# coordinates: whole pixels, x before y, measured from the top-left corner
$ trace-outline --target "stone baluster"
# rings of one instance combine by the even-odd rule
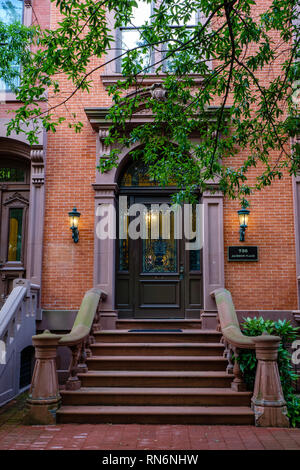
[[[86,357],[88,358],[92,356],[91,345],[94,341],[94,337],[90,335],[87,337],[85,349]]]
[[[233,361],[233,352],[231,347],[229,343],[224,339],[224,343],[225,349],[223,354],[224,358],[226,358],[228,362],[227,368],[226,369],[226,373],[229,374],[233,374],[233,370],[234,366]]]
[[[280,338],[275,336],[268,336],[264,334],[262,336],[253,338],[256,348],[256,357],[258,362],[257,366],[254,390],[252,401],[252,407],[254,411],[256,424],[258,426],[281,427],[289,427],[289,420],[287,416],[286,403],[284,399],[281,385],[277,362],[279,343],[280,345]]]
[[[88,372],[88,368],[86,362],[87,355],[86,350],[87,339],[82,342],[80,353],[79,356],[79,361],[77,369],[78,372],[82,373],[86,373]]]
[[[102,302],[101,298],[100,298],[96,314],[95,315],[91,330],[91,336],[93,337],[93,341],[94,339],[93,334],[101,329],[100,320],[101,312],[101,308]]]
[[[61,399],[59,392],[58,380],[56,368],[56,359],[58,342],[61,336],[52,334],[46,329],[43,334],[39,335],[33,336],[32,340],[35,347],[35,356],[36,360],[28,399],[27,400],[27,406],[29,411],[25,420],[31,424],[55,424],[56,418],[56,412],[60,405]]]
[[[239,391],[246,391],[246,386],[243,380],[243,375],[238,362],[239,350],[238,348],[234,347],[233,348],[234,358],[234,362],[233,369],[234,379],[231,385],[232,390]]]
[[[76,390],[80,389],[81,385],[81,381],[79,379],[77,375],[78,371],[78,363],[81,351],[82,343],[71,346],[70,347],[72,353],[72,357],[69,372],[69,377],[66,383],[66,389],[69,390]]]
[[[220,321],[219,316],[217,316],[217,320],[216,331],[221,332],[221,325]]]

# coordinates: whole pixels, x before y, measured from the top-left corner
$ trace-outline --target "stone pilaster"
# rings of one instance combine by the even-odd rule
[[[29,215],[28,238],[28,251],[27,274],[27,278],[30,278],[32,283],[40,285],[41,283],[42,260],[44,219],[44,182],[45,178],[44,171],[44,150],[43,146],[35,146],[37,147],[32,147],[30,155],[31,161],[31,175],[30,196]]]
[[[208,190],[203,193],[202,202],[204,206],[204,231],[203,254],[203,283],[204,305],[204,311],[201,316],[203,329],[215,329],[217,325],[217,310],[215,302],[211,296],[211,292],[219,288],[224,287],[224,247],[223,224],[223,193],[220,191],[213,192]]]
[[[114,237],[108,237],[104,239],[99,238],[97,231],[97,226],[101,218],[99,214],[99,210],[110,210],[113,218],[115,214],[115,197],[117,189],[117,184],[94,184],[95,196],[95,226],[94,249],[94,286],[100,288],[108,294],[106,300],[102,305],[100,316],[100,325],[101,329],[115,329],[116,325],[117,314],[115,308],[115,253],[116,241]],[[115,224],[116,220],[110,220],[109,224],[111,229],[111,224]]]

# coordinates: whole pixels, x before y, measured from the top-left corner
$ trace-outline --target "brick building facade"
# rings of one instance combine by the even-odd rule
[[[105,87],[117,78],[116,70],[113,65],[95,72],[92,77],[94,81],[91,93],[78,93],[68,102],[67,107],[59,109],[58,114],[70,116],[74,111],[84,124],[83,132],[77,134],[64,123],[60,125],[55,134],[41,132],[39,145],[31,149],[21,136],[5,137],[5,124],[8,119],[6,112],[17,106],[13,96],[8,94],[4,103],[0,105],[2,145],[1,156],[12,155],[18,159],[25,158],[27,167],[31,167],[31,177],[28,218],[24,232],[23,263],[21,272],[17,270],[12,274],[11,266],[2,266],[2,297],[6,296],[10,290],[12,278],[21,275],[31,278],[41,285],[42,299],[42,308],[45,312],[44,320],[54,311],[60,311],[69,318],[79,306],[84,292],[93,286],[99,285],[108,292],[108,312],[117,314],[115,298],[115,262],[117,246],[114,242],[106,246],[97,241],[95,235],[95,208],[104,201],[116,202],[121,173],[127,164],[128,154],[120,155],[120,168],[103,175],[96,169],[103,147],[103,140],[107,127],[103,122],[103,116],[111,104]],[[233,245],[243,247],[245,243],[239,241],[238,203],[229,200],[219,193],[202,195],[199,201],[205,204],[205,229],[206,237],[202,260],[202,281],[203,298],[199,304],[199,316],[216,310],[208,294],[214,287],[225,286],[231,291],[236,307],[240,312],[253,311],[292,318],[292,311],[298,309],[298,279],[299,271],[298,224],[298,179],[286,176],[250,198],[251,212],[246,236],[246,245],[259,246],[259,258],[257,262],[229,262],[227,254],[228,247]],[[43,27],[55,27],[60,17],[54,3],[45,0],[24,1],[24,21],[28,24],[37,22]],[[75,205],[81,214],[79,224],[80,240],[78,244],[74,244],[70,235],[68,213]],[[71,89],[65,78],[61,78],[65,92]],[[265,2],[258,5],[259,10],[265,9]],[[150,88],[155,80],[150,78],[148,82]],[[243,154],[236,158],[241,161]],[[50,103],[53,103],[50,90]],[[38,171],[42,177],[37,179]],[[266,80],[271,78],[268,72]]]
[[[114,176],[100,175],[96,168],[101,151],[101,133],[106,131],[87,110],[92,107],[95,115],[97,108],[108,108],[111,103],[106,91],[106,84],[114,80],[115,71],[111,66],[93,74],[94,85],[90,93],[77,93],[67,104],[67,113],[75,112],[84,125],[83,131],[77,134],[65,123],[60,126],[55,134],[42,135],[39,149],[43,154],[45,198],[43,216],[42,267],[36,277],[42,286],[42,308],[48,312],[59,310],[66,312],[77,309],[86,290],[97,283],[97,265],[101,266],[101,258],[95,246],[95,199],[104,196],[105,185],[118,184]],[[211,282],[217,285],[225,285],[232,293],[237,309],[241,311],[268,311],[291,312],[298,308],[298,246],[298,187],[296,179],[286,176],[250,198],[251,210],[246,245],[259,246],[259,262],[228,262],[227,252],[228,246],[235,245],[245,246],[238,239],[239,223],[237,215],[238,203],[218,195],[221,217],[220,235],[213,250],[207,253],[207,263],[211,262],[211,255],[218,258],[211,264],[218,263],[218,278]],[[39,23],[43,27],[55,27],[60,16],[54,4],[46,0],[24,2],[25,17],[27,22]],[[8,118],[6,112],[17,105],[12,95],[0,106],[3,155],[16,142],[23,146],[30,159],[30,148],[19,135],[6,138],[4,125]],[[79,225],[80,243],[74,244],[71,238],[68,223],[68,213],[75,205],[81,213]],[[111,284],[110,310],[115,311],[114,290]],[[208,280],[210,267],[205,265],[204,282],[209,283],[204,289],[211,288]],[[201,311],[214,309],[208,300],[201,307]],[[62,77],[64,92],[70,91],[70,84]],[[2,295],[7,295],[9,288],[8,284],[2,288]],[[222,246],[222,253],[216,253],[220,242]],[[28,266],[24,266],[24,271],[28,277]],[[34,226],[33,232],[39,222],[35,219]],[[66,110],[62,109],[58,112],[64,115]],[[113,272],[109,282],[113,282]],[[28,251],[30,243],[27,239]],[[106,281],[102,282],[104,289]]]
[[[2,304],[12,290],[15,278],[26,278],[40,293],[40,308],[36,315],[38,333],[46,328],[54,332],[64,333],[70,330],[85,293],[94,286],[108,294],[101,311],[100,324],[103,331],[98,334],[105,343],[105,330],[116,342],[123,341],[113,330],[122,327],[128,330],[131,321],[137,321],[138,326],[158,324],[163,328],[180,320],[179,327],[197,329],[186,333],[188,342],[198,334],[211,343],[212,357],[200,358],[199,367],[212,374],[216,371],[211,387],[222,387],[219,397],[208,389],[199,392],[199,404],[205,397],[211,404],[228,405],[230,396],[239,406],[238,413],[216,409],[214,418],[217,423],[253,423],[253,413],[250,409],[250,395],[235,397],[228,387],[231,379],[222,369],[224,360],[217,330],[217,306],[210,293],[216,289],[224,287],[230,291],[239,317],[261,315],[265,318],[288,319],[295,325],[299,322],[300,236],[300,177],[290,177],[286,172],[283,178],[250,197],[251,211],[244,243],[239,237],[238,202],[225,198],[215,181],[198,197],[203,209],[204,242],[202,249],[187,253],[181,240],[148,244],[131,240],[125,243],[111,238],[101,240],[95,233],[100,219],[99,209],[108,203],[118,211],[119,197],[125,195],[130,203],[162,203],[171,201],[172,187],[161,188],[149,183],[137,183],[139,167],[133,167],[130,152],[140,144],[126,150],[119,148],[119,165],[114,169],[102,174],[96,169],[100,158],[108,152],[104,142],[110,124],[106,118],[111,102],[106,88],[120,78],[118,63],[113,62],[92,73],[93,85],[90,93],[77,92],[65,106],[57,108],[57,117],[64,116],[68,119],[58,127],[55,133],[47,133],[40,127],[38,144],[30,146],[22,134],[6,137],[7,112],[19,106],[14,95],[6,90],[0,106],[0,210],[1,224],[0,293]],[[22,6],[22,19],[25,24],[38,24],[44,28],[56,28],[60,15],[54,3],[47,0],[13,0]],[[244,248],[249,246],[258,248],[258,259],[252,262],[229,260],[228,247]],[[193,371],[188,379],[193,383],[199,352],[186,363],[171,350],[162,355],[172,355],[169,362],[175,361],[173,370]],[[79,243],[73,243],[68,214],[75,206],[79,212]],[[155,90],[162,90],[154,73],[142,80],[147,93],[154,97]],[[70,355],[60,350],[58,368],[62,383],[68,372]],[[68,125],[73,112],[84,125],[82,131],[76,134]],[[168,370],[168,360],[164,363],[155,352],[151,371]],[[137,124],[151,120],[151,115],[142,106],[133,119]],[[106,370],[117,371],[112,357],[114,345],[104,345],[108,352]],[[59,76],[64,97],[73,90],[65,77]],[[152,393],[149,389],[143,399],[128,392],[128,403],[135,404],[135,399],[143,401]],[[168,405],[177,404],[177,390],[171,389]],[[275,64],[262,78],[267,82],[278,70]],[[124,377],[116,372],[111,386],[118,387]],[[229,165],[240,165],[246,155],[241,152]],[[266,2],[259,0],[256,6],[256,15],[266,9]],[[163,386],[159,374],[151,376],[155,387]],[[208,419],[197,409],[192,422]],[[136,369],[127,356],[121,359],[131,371]],[[248,174],[253,181],[260,171],[259,166]],[[149,359],[136,353],[137,359],[146,364],[148,369]],[[113,404],[123,404],[122,390]],[[55,104],[55,98],[49,89],[49,105]],[[135,391],[140,378],[131,377]],[[212,376],[205,377],[200,374],[200,386]],[[154,352],[160,339],[155,338],[152,346]],[[213,372],[207,367],[216,360],[218,356]],[[111,49],[105,59],[112,59],[114,53]],[[272,161],[278,159],[278,152],[272,152]],[[117,412],[112,422],[121,422]],[[91,68],[102,63],[90,63]],[[248,405],[246,411],[243,404],[245,399]],[[185,389],[183,401],[188,400]],[[197,134],[190,137],[197,141]],[[116,39],[118,33],[112,29]]]

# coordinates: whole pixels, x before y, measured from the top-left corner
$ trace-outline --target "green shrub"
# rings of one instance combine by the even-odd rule
[[[290,321],[284,320],[273,321],[271,320],[265,320],[261,317],[256,317],[252,318],[248,317],[244,321],[241,326],[243,333],[247,336],[258,336],[265,332],[271,335],[278,335],[281,339],[278,354],[278,365],[282,388],[285,399],[287,403],[288,416],[293,427],[300,426],[300,398],[295,395],[295,383],[298,378],[298,374],[295,374],[291,360],[291,354],[288,349],[289,344],[293,342],[297,337],[299,328],[293,327]],[[254,385],[257,361],[254,350],[244,350],[239,353],[238,361],[244,376],[244,380],[248,389],[253,391]]]

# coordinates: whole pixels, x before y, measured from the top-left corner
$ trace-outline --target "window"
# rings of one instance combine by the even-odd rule
[[[120,186],[123,187],[138,187],[159,186],[158,182],[150,178],[148,172],[149,170],[142,159],[138,161],[133,161],[124,173],[121,179]],[[170,178],[168,186],[176,186],[176,181]]]
[[[8,25],[18,21],[18,22],[23,23],[23,18],[24,0],[0,0],[0,21]],[[0,91],[10,91],[10,87],[4,80],[0,79]],[[20,70],[19,64],[14,64],[15,71],[18,73]],[[18,86],[19,81],[19,77],[16,77],[14,81],[14,86]]]
[[[0,182],[24,182],[25,180],[25,170],[22,168],[1,167],[0,167]]]
[[[199,21],[199,16],[198,12],[193,11],[191,15],[190,19],[184,23],[182,20],[177,23],[173,22],[175,23],[168,25],[171,29],[171,34],[168,42],[163,45],[162,50],[162,55],[164,59],[173,49],[178,48],[178,44],[175,41],[178,37],[179,30],[184,26],[185,38],[185,42],[192,36],[193,32]],[[176,51],[174,54],[163,62],[163,70],[166,71],[172,72],[174,60],[177,54],[176,55]],[[177,0],[177,3],[180,3],[181,0]],[[190,71],[193,72],[193,70]]]
[[[23,18],[23,0],[0,0],[0,15],[1,21],[5,23],[6,24],[12,24],[12,23],[17,21],[22,22]]]
[[[11,208],[9,211],[9,231],[8,254],[8,258],[7,256],[8,261],[21,261],[22,236],[23,208]]]
[[[133,15],[124,26],[120,28],[119,33],[119,49],[122,54],[129,50],[133,49],[138,46],[145,44],[140,31],[140,28],[146,24],[146,22],[150,22],[150,19],[152,7],[150,3],[146,3],[142,0],[137,0],[138,7],[133,9]],[[146,67],[151,65],[151,54],[150,50],[147,51],[149,52],[142,57],[142,66]],[[119,64],[119,70],[121,67]]]
[[[123,54],[127,51],[143,45],[147,43],[141,33],[141,27],[147,23],[151,25],[151,16],[154,5],[158,6],[162,0],[155,0],[150,3],[146,3],[145,0],[137,0],[138,7],[133,8],[133,13],[130,19],[119,29],[117,38],[118,46],[118,54]],[[199,20],[197,12],[193,12],[190,19],[186,23],[180,22],[171,24],[170,27],[172,32],[167,43],[160,47],[156,47],[152,52],[149,47],[148,52],[139,57],[139,62],[143,71],[147,73],[151,72],[151,66],[160,61],[167,54],[169,49],[174,43],[179,28],[184,25],[188,30],[192,32]],[[168,70],[171,71],[171,67],[172,59],[169,59],[164,65],[164,71]],[[117,72],[121,72],[121,60],[117,64]],[[177,0],[179,4],[182,0]]]

